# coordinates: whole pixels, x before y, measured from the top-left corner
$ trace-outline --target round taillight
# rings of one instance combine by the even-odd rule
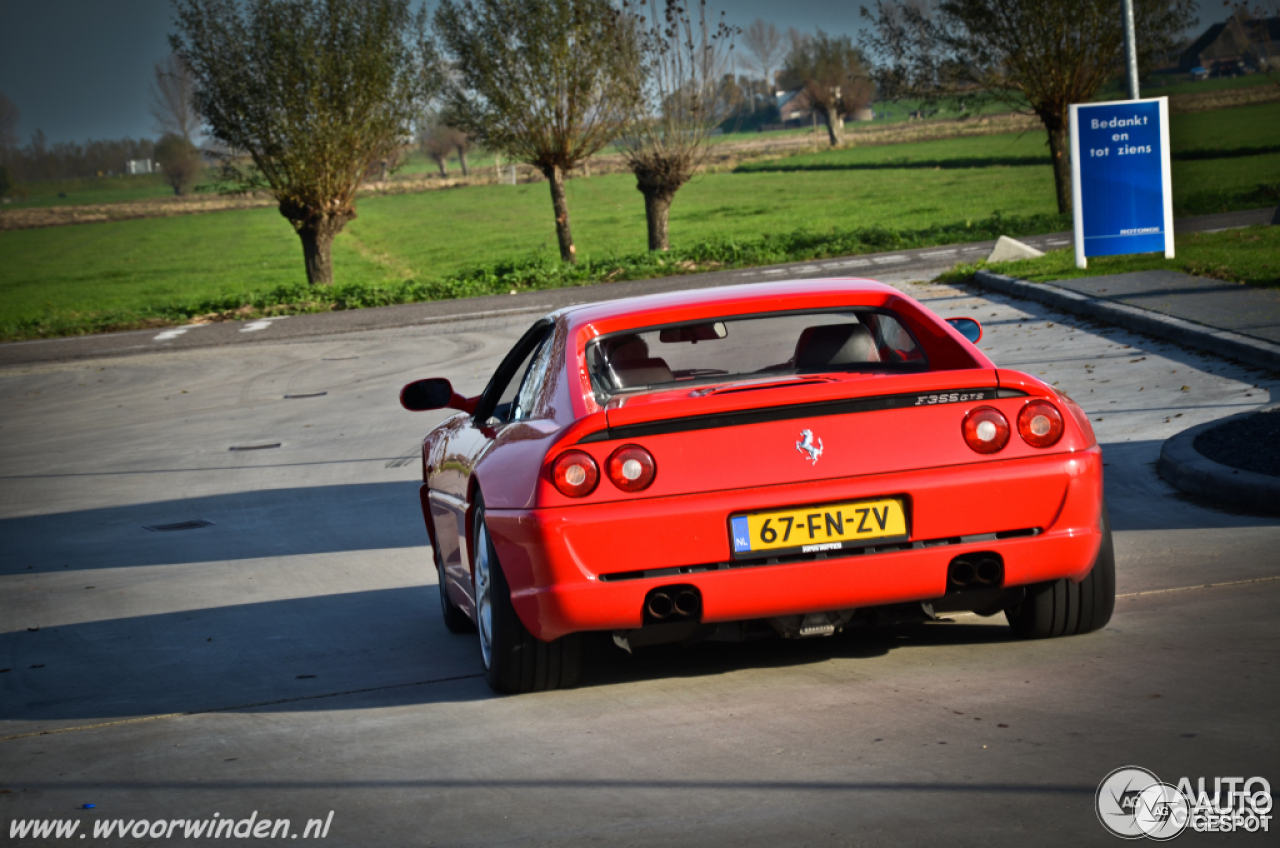
[[[1064,424],[1062,416],[1058,409],[1047,401],[1037,400],[1024,405],[1018,416],[1018,430],[1022,439],[1033,447],[1042,448],[1050,447],[1059,441],[1064,431]]]
[[[620,489],[627,492],[641,491],[651,485],[656,475],[656,465],[652,456],[646,449],[637,445],[625,445],[614,451],[608,459],[606,467],[607,474],[612,483]]]
[[[599,469],[594,459],[582,450],[570,450],[560,455],[552,465],[551,474],[554,485],[563,494],[570,497],[583,497],[590,494],[595,488],[599,480]]]
[[[1008,442],[1010,435],[1010,426],[1004,415],[994,408],[983,406],[971,410],[963,420],[962,431],[964,439],[970,448],[979,453],[988,454],[1000,451]]]

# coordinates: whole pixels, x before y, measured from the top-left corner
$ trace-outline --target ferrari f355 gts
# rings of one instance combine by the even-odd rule
[[[424,379],[405,385],[400,400],[408,410],[455,409],[423,442],[421,505],[434,556],[444,623],[455,632],[477,631],[487,681],[498,692],[513,693],[572,686],[581,674],[584,634],[603,631],[625,650],[661,643],[743,638],[764,631],[790,638],[822,637],[860,623],[962,611],[1004,615],[1017,635],[1033,639],[1097,631],[1111,618],[1115,595],[1114,556],[1103,493],[1102,456],[1086,414],[1070,397],[1031,375],[997,367],[976,346],[982,327],[970,318],[944,320],[894,288],[863,279],[768,283],[646,296],[561,309],[535,322],[503,360],[479,397],[460,397],[445,378]]]

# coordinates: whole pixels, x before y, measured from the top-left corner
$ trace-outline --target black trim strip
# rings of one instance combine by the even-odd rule
[[[940,392],[910,393],[746,410],[655,421],[610,428],[585,435],[576,443],[583,444],[619,439],[628,440],[650,436],[797,419],[829,416],[951,403],[965,403],[1003,398],[1027,396],[1026,392],[1014,389],[999,389],[987,387]],[[948,398],[930,402],[930,398]]]
[[[944,546],[951,546],[1016,538],[1038,536],[1044,531],[1040,528],[1024,528],[1013,530],[938,539],[875,545],[857,549],[751,560],[729,561],[713,563],[612,573],[598,575],[599,582],[618,582],[657,578],[666,578],[683,575],[810,562],[836,558],[848,558]]]

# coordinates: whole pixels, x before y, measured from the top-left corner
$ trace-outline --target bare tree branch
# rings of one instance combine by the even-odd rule
[[[166,59],[155,64],[151,84],[149,111],[156,121],[155,130],[162,134],[172,134],[180,136],[189,142],[193,142],[200,129],[200,120],[194,108],[195,81],[190,70],[180,57],[171,53]]]
[[[757,17],[741,34],[741,41],[753,59],[749,66],[758,71],[764,82],[764,90],[766,97],[772,98],[774,94],[774,81],[772,73],[775,69],[783,51],[782,35],[772,22],[766,22]],[[753,112],[755,98],[751,98]]]

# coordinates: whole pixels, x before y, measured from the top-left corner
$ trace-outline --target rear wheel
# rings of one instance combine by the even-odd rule
[[[1005,609],[1006,617],[1015,633],[1023,638],[1050,638],[1096,631],[1108,623],[1114,610],[1115,596],[1115,558],[1108,513],[1104,503],[1102,514],[1103,541],[1092,569],[1086,578],[1078,584],[1063,578],[1027,587],[1024,599],[1018,605]]]
[[[483,499],[477,494],[474,537],[477,626],[487,682],[494,691],[504,695],[571,687],[577,683],[582,667],[582,634],[571,634],[550,642],[544,642],[533,637],[520,620],[512,604],[510,590],[486,526]]]
[[[442,616],[446,627],[450,632],[460,634],[473,632],[476,628],[474,624],[464,611],[450,599],[447,590],[443,562],[433,535],[432,540],[432,549],[438,580],[439,598]]]

